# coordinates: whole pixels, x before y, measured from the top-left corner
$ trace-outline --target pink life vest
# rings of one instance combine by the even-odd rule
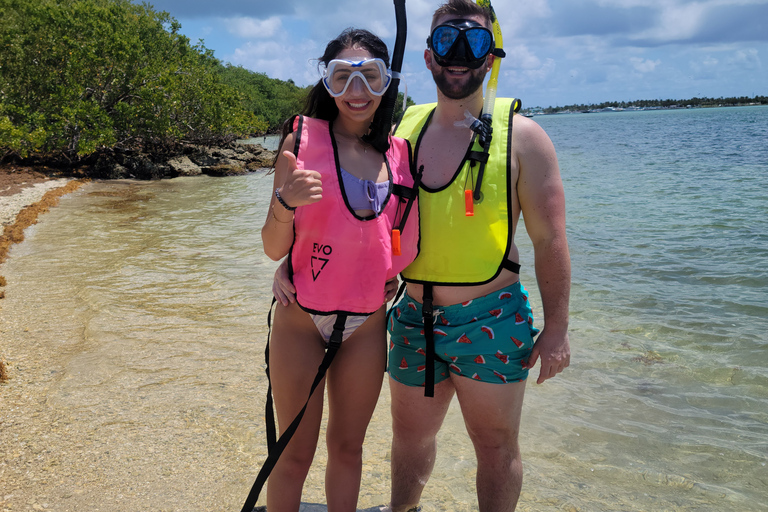
[[[296,135],[295,151],[298,168],[318,171],[321,175],[323,196],[319,202],[296,208],[294,226],[295,236],[289,258],[289,267],[297,293],[297,301],[304,310],[312,313],[369,315],[377,311],[384,303],[386,281],[400,273],[418,255],[419,229],[417,196],[418,185],[412,175],[409,143],[405,139],[390,137],[390,148],[384,155],[390,178],[390,191],[379,215],[361,218],[348,205],[345,193],[340,185],[340,167],[335,142],[328,122],[298,115],[294,120],[293,130]],[[393,255],[393,229],[400,229],[401,255]]]

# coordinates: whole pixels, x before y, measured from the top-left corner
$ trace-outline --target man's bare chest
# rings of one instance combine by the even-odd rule
[[[417,167],[424,166],[422,181],[423,185],[433,189],[440,188],[448,184],[457,173],[462,165],[471,143],[471,132],[448,133],[427,129],[423,136],[417,149],[416,158]]]

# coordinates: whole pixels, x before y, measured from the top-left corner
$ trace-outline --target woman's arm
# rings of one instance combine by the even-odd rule
[[[322,185],[319,172],[311,170],[298,169],[295,155],[286,148],[294,148],[295,134],[291,133],[285,139],[280,149],[281,153],[278,158],[275,167],[273,190],[268,213],[261,234],[265,253],[270,259],[277,261],[284,257],[289,251],[294,238],[294,212],[286,208],[278,201],[274,192],[277,190],[285,203],[291,207],[296,207],[311,204],[318,201],[322,198]]]

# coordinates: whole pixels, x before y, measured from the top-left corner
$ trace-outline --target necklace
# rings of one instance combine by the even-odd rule
[[[334,134],[337,139],[345,140],[350,142],[354,144],[355,143],[360,145],[363,149],[366,154],[367,152],[367,148],[369,144],[362,140],[362,137],[352,135],[344,134],[334,131]]]

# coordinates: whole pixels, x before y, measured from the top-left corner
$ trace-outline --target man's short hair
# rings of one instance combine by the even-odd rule
[[[433,15],[431,30],[435,27],[438,19],[444,16],[450,16],[454,18],[464,18],[478,15],[483,17],[484,21],[483,25],[490,29],[492,25],[491,13],[489,9],[479,5],[469,0],[448,0],[435,11]]]

